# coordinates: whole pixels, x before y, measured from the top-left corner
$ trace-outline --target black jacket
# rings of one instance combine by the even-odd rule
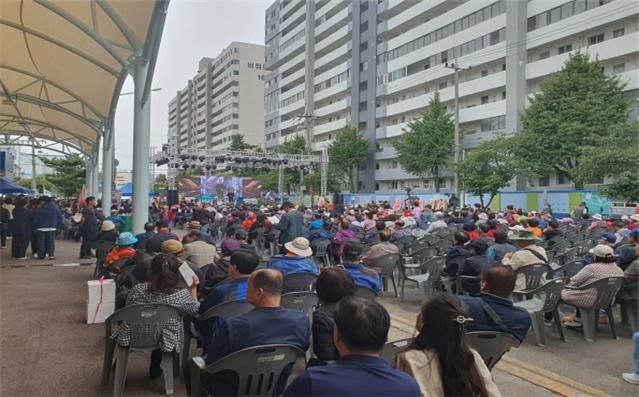
[[[312,333],[313,331],[313,350],[318,359],[325,362],[339,359],[339,355],[334,345],[333,340],[334,316],[337,304],[335,303],[321,305],[313,314]]]

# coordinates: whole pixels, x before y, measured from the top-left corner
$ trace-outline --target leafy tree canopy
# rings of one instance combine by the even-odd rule
[[[235,151],[262,151],[262,148],[258,145],[253,145],[249,144],[244,141],[244,136],[240,134],[235,134],[231,136],[231,143],[228,150]]]
[[[331,169],[330,175],[335,176],[338,181],[349,181],[351,188],[351,192],[357,191],[357,182],[354,171],[366,161],[368,155],[369,145],[369,141],[360,134],[354,127],[349,125],[341,129],[328,149]]]
[[[628,123],[629,102],[622,95],[623,85],[616,76],[609,76],[604,73],[602,64],[597,60],[591,60],[588,54],[577,53],[567,60],[562,70],[545,79],[542,83],[540,92],[530,98],[530,105],[522,115],[522,130],[516,137],[515,153],[526,164],[525,171],[530,176],[541,176],[548,175],[550,169],[564,173],[574,182],[583,183],[588,175],[593,176],[592,167],[590,173],[584,170],[592,160],[591,156],[594,148],[601,149],[604,141],[610,150],[630,138],[624,135],[633,129],[622,127]],[[598,168],[604,173],[605,164],[597,164]]]
[[[508,186],[510,182],[518,173],[516,161],[510,147],[511,141],[508,139],[499,138],[482,143],[479,147],[470,151],[460,166],[460,170],[462,175],[462,180],[465,190],[479,196],[482,206],[489,206],[497,193],[503,188]],[[484,205],[483,194],[489,194],[488,202]]]
[[[52,158],[40,157],[40,160],[47,166],[53,169],[54,173],[45,176],[46,180],[56,187],[58,193],[66,197],[73,197],[79,195],[83,185],[86,180],[86,169],[85,161],[77,154],[70,154],[63,158]]]
[[[429,103],[428,107],[420,119],[410,122],[402,135],[392,143],[397,153],[397,157],[402,169],[411,174],[424,178],[430,175],[435,178],[435,189],[439,192],[439,177],[443,168],[450,164],[454,145],[454,126],[451,114],[446,111],[446,107],[440,100],[439,93],[435,93]]]

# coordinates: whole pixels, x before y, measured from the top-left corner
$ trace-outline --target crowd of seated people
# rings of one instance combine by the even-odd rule
[[[136,249],[136,236],[120,235],[125,248],[134,251],[129,263],[137,269],[135,281],[128,284],[126,304],[179,300],[184,316],[190,316],[200,333],[203,358],[208,365],[242,348],[270,344],[289,344],[306,351],[310,346],[314,355],[306,372],[297,375],[290,367],[278,381],[277,393],[287,396],[380,395],[466,395],[496,396],[500,393],[478,353],[464,344],[463,333],[469,331],[489,331],[506,332],[523,342],[531,323],[529,312],[514,305],[510,297],[512,293],[525,287],[525,279],[515,271],[531,264],[549,263],[551,258],[542,243],[562,235],[565,226],[542,214],[518,214],[514,208],[499,215],[485,210],[451,212],[413,208],[398,215],[386,207],[350,210],[341,216],[321,207],[314,211],[287,206],[281,211],[266,209],[250,216],[246,209],[221,210],[228,235],[217,240],[220,249],[203,239],[204,232],[191,228],[181,242],[161,221],[156,224],[157,231],[146,230],[144,249]],[[388,312],[375,301],[352,297],[358,287],[381,293],[380,275],[369,266],[384,255],[406,253],[392,241],[408,236],[417,236],[420,230],[429,234],[449,230],[454,244],[445,250],[446,262],[444,273],[448,277],[471,276],[477,278],[461,285],[468,295],[435,294],[424,302],[416,324],[417,335],[404,352],[397,356],[394,369],[379,356],[388,334]],[[625,276],[617,265],[621,251],[630,257],[625,275],[628,281],[636,280],[639,266],[639,249],[636,244],[639,222],[628,219],[612,235],[596,234],[601,244],[591,250],[593,262],[571,279],[569,285],[577,287],[610,275]],[[285,277],[297,272],[318,275],[314,288],[319,300],[310,321],[304,314],[281,306]],[[271,232],[279,231],[281,235],[270,237],[281,244],[278,254],[265,259],[246,232],[263,219],[272,224]],[[255,309],[224,321],[218,318],[199,323],[197,317],[219,304],[232,301],[249,302]],[[236,393],[238,378],[230,372],[207,377],[207,389],[223,395]],[[310,243],[317,238],[331,241],[331,253],[336,256],[337,266],[319,268]],[[197,280],[188,288],[176,269],[182,263],[186,263],[195,271]],[[151,375],[158,376],[158,357],[168,347],[181,352],[181,340],[168,343],[152,356]],[[565,303],[582,304],[587,297],[565,290],[561,297]],[[126,344],[126,330],[119,330],[113,337]],[[632,251],[617,242],[618,237],[633,244]],[[372,233],[379,242],[365,245]],[[586,215],[583,224],[586,230],[591,224]],[[420,216],[418,223],[412,214]]]

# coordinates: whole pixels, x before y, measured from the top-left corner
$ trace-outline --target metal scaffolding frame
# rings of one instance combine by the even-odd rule
[[[326,197],[328,162],[328,155],[326,150],[320,155],[268,153],[244,151],[194,149],[178,150],[174,145],[163,145],[163,150],[152,156],[150,161],[158,165],[168,165],[167,180],[167,186],[169,190],[175,190],[177,173],[180,168],[185,169],[201,166],[209,173],[215,170],[222,172],[235,172],[242,168],[257,168],[278,170],[278,192],[282,197],[283,189],[283,171],[287,169],[302,171],[316,165],[320,166],[321,187],[320,192],[321,197]]]

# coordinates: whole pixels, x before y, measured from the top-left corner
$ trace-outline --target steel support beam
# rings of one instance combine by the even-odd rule
[[[132,232],[137,233],[142,232],[144,228],[144,224],[148,221],[148,205],[149,183],[150,183],[148,170],[150,157],[149,153],[150,141],[150,96],[144,91],[150,87],[146,85],[147,74],[149,73],[149,62],[141,57],[136,57],[133,73],[133,78],[135,87],[134,98],[134,120],[133,143],[133,171],[132,169],[133,196]]]
[[[113,129],[104,131],[103,149],[102,153],[103,157],[102,164],[102,204],[103,212],[106,216],[110,207],[112,197],[113,175],[114,144],[113,135],[114,137]]]
[[[92,189],[88,191],[92,196],[97,197],[99,188],[99,164],[98,166],[99,160],[99,150],[95,150],[91,159],[92,165],[91,169],[92,175],[91,177],[92,181]]]

